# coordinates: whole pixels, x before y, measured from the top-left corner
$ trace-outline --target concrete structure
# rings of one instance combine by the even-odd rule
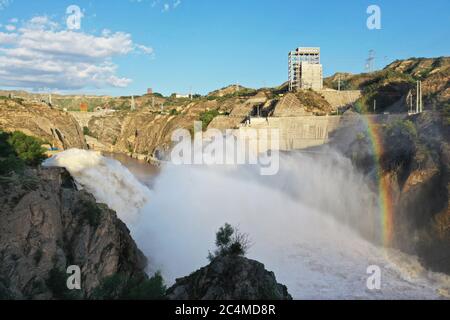
[[[329,141],[329,135],[339,127],[341,116],[297,116],[295,117],[269,118],[268,119],[256,118],[251,118],[251,125],[245,128],[241,128],[241,130],[254,129],[279,129],[280,138],[279,145],[279,150],[286,151],[304,149],[323,145]]]
[[[274,118],[270,117],[266,119],[262,118],[252,118],[249,125],[245,125],[241,124],[240,130],[243,131],[244,135],[251,136],[250,134],[246,134],[246,130],[259,129],[279,129],[279,150],[283,151],[300,150],[321,146],[329,142],[336,130],[343,127],[348,128],[355,127],[363,131],[365,120],[370,119],[371,123],[379,125],[386,124],[407,117],[406,113],[401,114],[385,115],[366,115],[362,116],[358,115],[350,116],[303,116]],[[259,152],[263,152],[267,150],[259,150]],[[258,136],[255,140],[259,140]],[[270,148],[269,144],[266,148]]]
[[[320,62],[320,48],[306,48],[300,47],[295,50],[290,52],[288,56],[289,74],[289,91],[294,91],[300,89],[304,89],[323,90],[323,68]]]

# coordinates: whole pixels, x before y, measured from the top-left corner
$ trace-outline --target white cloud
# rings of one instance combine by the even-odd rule
[[[17,28],[13,25],[6,25],[5,28],[6,30],[12,32],[10,31],[15,31],[16,29]]]
[[[126,55],[134,52],[138,52],[149,55],[153,54],[152,48],[133,42],[130,34],[104,30],[100,36],[67,30],[62,30],[58,24],[52,21],[47,16],[36,17],[25,23],[20,28],[0,33],[0,85],[33,89],[46,88],[65,90],[80,89],[90,87],[98,88],[109,87],[125,87],[130,84],[131,80],[117,75],[117,66],[112,61],[113,57]]]
[[[140,50],[142,53],[150,55],[153,55],[154,51],[153,48],[142,45],[138,45],[140,44],[136,45],[136,48]]]

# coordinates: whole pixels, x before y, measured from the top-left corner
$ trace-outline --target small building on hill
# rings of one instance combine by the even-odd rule
[[[80,105],[80,112],[88,112],[88,104],[84,102],[83,101]]]

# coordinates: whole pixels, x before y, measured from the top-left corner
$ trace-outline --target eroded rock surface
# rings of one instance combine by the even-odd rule
[[[104,278],[118,273],[127,277],[145,277],[146,259],[134,243],[127,228],[106,205],[97,204],[92,195],[84,191],[78,191],[71,177],[64,168],[47,168],[45,169],[29,169],[25,176],[11,178],[14,182],[0,184],[0,298],[25,299],[45,299],[64,298],[54,289],[65,285],[65,283],[55,283],[55,274],[65,274],[67,266],[76,265],[81,268],[82,280],[80,297],[86,298],[100,282]]]
[[[289,294],[287,289],[284,285],[277,283],[274,273],[266,270],[262,263],[239,256],[231,255],[217,258],[209,265],[184,278],[177,279],[176,284],[168,290],[168,298],[172,300],[290,300],[293,298]]]

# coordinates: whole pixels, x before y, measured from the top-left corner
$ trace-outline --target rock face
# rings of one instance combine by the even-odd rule
[[[443,272],[450,274],[450,199],[450,129],[448,125],[439,113],[428,112],[401,120],[394,130],[389,130],[395,123],[390,124],[385,128],[380,125],[379,129],[383,136],[383,152],[380,156],[383,182],[391,200],[392,210],[392,238],[389,245],[411,254],[418,255],[424,265],[434,271]],[[368,140],[360,134],[360,138],[355,141],[346,153],[352,160],[355,165],[369,175],[374,172],[373,149],[367,144]]]
[[[100,117],[96,117],[90,120],[89,125],[90,133],[97,138],[99,142],[107,146],[112,151],[122,153],[134,153],[151,156],[155,155],[156,151],[167,150],[172,144],[171,140],[172,134],[176,129],[183,129],[192,130],[194,121],[198,121],[198,117],[186,114],[174,116],[168,115],[162,115],[146,111],[139,111],[131,113],[119,113]]]
[[[36,103],[26,102],[20,99],[0,99],[0,129],[7,132],[17,131],[21,131],[25,134],[39,138],[61,149],[77,148],[86,149],[86,144],[82,130],[74,118],[67,113],[50,107],[41,103]]]
[[[240,256],[225,256],[216,258],[211,264],[195,272],[189,276],[181,279],[177,279],[176,284],[168,290],[167,297],[172,300],[292,300],[285,286],[277,283],[274,273],[266,270],[263,264]]]
[[[383,69],[375,72],[352,75],[350,74],[337,74],[323,80],[326,87],[336,89],[340,80],[342,89],[349,90],[362,90],[362,97],[358,100],[360,106],[363,106],[369,110],[373,110],[373,101],[377,100],[377,112],[387,111],[390,112],[405,112],[409,109],[407,96],[411,94],[415,99],[416,91],[416,80],[422,80],[423,101],[425,110],[442,110],[450,101],[450,86],[448,85],[450,78],[450,57],[440,57],[436,58],[413,58],[394,61]]]
[[[146,260],[133,241],[126,226],[118,219],[115,213],[104,205],[96,204],[94,197],[85,191],[78,191],[71,177],[63,168],[50,168],[46,169],[29,169],[26,176],[15,177],[11,183],[1,182],[0,191],[0,298],[25,299],[59,299],[64,298],[56,288],[65,288],[66,268],[72,264],[81,267],[81,298],[86,298],[103,278],[119,273],[128,277],[145,277],[144,269],[146,265]],[[58,280],[55,275],[64,274],[63,283],[53,283]]]

